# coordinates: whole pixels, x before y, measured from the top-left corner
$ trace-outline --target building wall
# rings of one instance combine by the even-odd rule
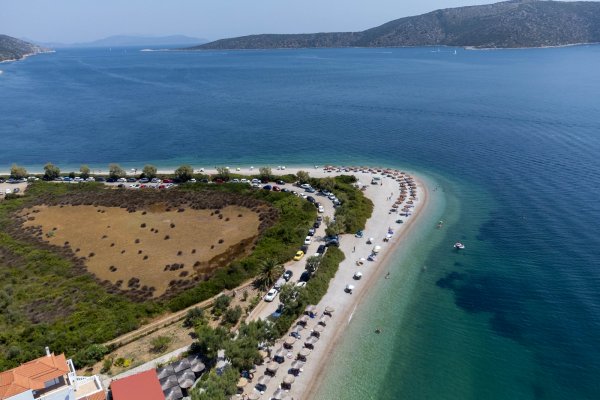
[[[50,393],[40,397],[40,400],[76,400],[76,398],[74,392],[72,388],[67,386],[62,390],[55,392]]]
[[[11,397],[6,400],[34,400],[33,394],[32,391],[27,391]]]

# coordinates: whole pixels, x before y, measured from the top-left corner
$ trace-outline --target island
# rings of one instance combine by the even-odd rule
[[[347,32],[296,34],[260,34],[219,40],[186,49],[194,50],[305,48],[384,47],[431,46],[450,46],[480,48],[522,48],[559,46],[600,42],[600,2],[572,2],[525,0],[517,0],[485,5],[471,6],[438,10],[421,15],[397,19],[361,32]]]
[[[0,62],[13,61],[20,60],[28,56],[50,51],[50,50],[40,46],[9,36],[0,34]]]

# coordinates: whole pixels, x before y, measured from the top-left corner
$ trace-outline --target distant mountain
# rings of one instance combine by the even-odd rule
[[[0,35],[0,61],[19,60],[26,56],[49,51],[49,49],[18,39],[5,35]]]
[[[309,48],[350,47],[392,47],[440,45],[485,48],[541,47],[600,42],[600,2],[570,2],[527,0],[517,0],[484,5],[437,10],[426,14],[398,19],[374,28],[359,32],[318,33],[312,34],[261,34],[220,40],[190,48],[192,50],[225,49]]]
[[[44,43],[44,45],[49,45],[62,48],[69,47],[116,47],[153,46],[164,46],[168,47],[206,43],[208,40],[181,35],[159,36],[144,36],[122,35],[116,35],[105,38],[89,42],[67,44],[63,43]]]

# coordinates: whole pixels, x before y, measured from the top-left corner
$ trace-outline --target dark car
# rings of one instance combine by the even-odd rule
[[[279,180],[275,182],[279,185],[285,185],[285,182],[283,180]]]
[[[306,254],[308,250],[308,246],[306,245],[304,245],[300,247],[300,251],[302,251]]]
[[[117,179],[115,178],[110,178],[106,179],[106,182],[111,183],[113,183],[117,181]]]
[[[281,187],[280,189],[279,187],[275,185],[275,186],[272,187],[273,192],[274,191],[278,191],[277,192],[281,191]]]
[[[321,223],[320,221],[316,221],[313,225],[314,228],[317,229],[320,227]]]
[[[301,275],[299,279],[300,282],[308,282],[311,276],[311,273],[308,271],[304,271]]]
[[[317,221],[320,222],[323,220],[323,217],[319,215],[318,217],[317,215]]]
[[[127,177],[127,182],[136,182],[136,179],[132,177],[128,178]]]
[[[307,199],[310,203],[314,203],[316,202],[315,198],[311,196],[307,196],[306,201]]]
[[[293,271],[289,270],[285,271],[285,272],[282,277],[287,281],[289,281],[293,275]]]
[[[283,188],[281,188],[281,192],[287,192],[285,193],[289,192],[289,189]]]
[[[323,255],[325,252],[327,248],[327,246],[325,245],[320,245],[317,250],[317,254],[319,254]]]
[[[272,186],[270,185],[267,185],[263,186],[264,191],[265,190],[269,190],[269,192],[272,188]]]
[[[308,188],[306,188],[305,191],[309,193],[314,193],[317,191],[314,188],[310,187]]]
[[[107,180],[103,177],[96,177],[95,180],[97,182],[104,182]]]
[[[326,243],[326,246],[334,246],[339,247],[339,237],[337,236],[328,236],[324,238],[324,239]]]

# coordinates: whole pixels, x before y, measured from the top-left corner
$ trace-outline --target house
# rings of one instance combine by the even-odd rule
[[[155,369],[143,372],[113,381],[110,386],[113,400],[165,400],[165,396],[162,389]]]
[[[105,394],[97,376],[83,377],[78,376],[71,360],[65,358],[64,354],[55,355],[46,348],[46,356],[33,360],[13,369],[0,373],[0,400],[105,400]]]

